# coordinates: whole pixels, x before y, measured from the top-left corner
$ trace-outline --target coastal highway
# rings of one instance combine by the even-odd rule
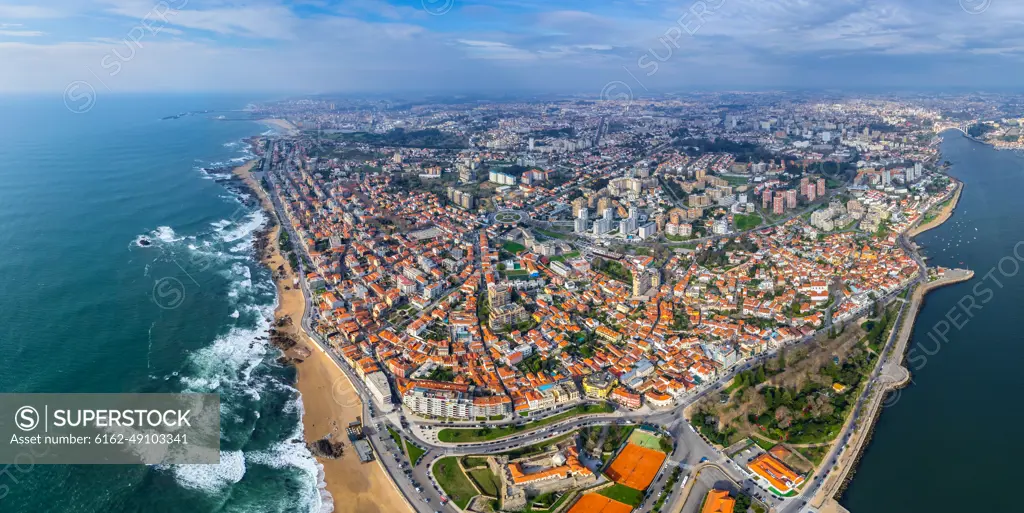
[[[901,359],[902,355],[892,355],[887,358],[880,358],[868,381],[867,385],[861,393],[852,410],[852,414],[836,438],[837,442],[833,444],[823,461],[799,495],[791,500],[784,508],[780,509],[780,513],[797,513],[814,497],[827,477],[833,469],[841,453],[846,450],[850,437],[859,424],[866,424],[870,419],[860,419],[861,411],[875,388],[884,365],[889,358]],[[903,302],[901,308],[882,354],[891,355],[890,351],[898,335],[900,323],[906,311],[907,302]]]
[[[310,319],[313,312],[312,297],[305,279],[304,259],[299,259],[299,281],[305,304],[301,327],[316,344],[323,353],[327,354],[346,375],[362,402],[362,415],[364,430],[377,458],[377,462],[388,476],[391,482],[403,496],[413,511],[420,513],[429,513],[441,511],[454,511],[452,505],[442,505],[443,496],[439,489],[432,485],[426,471],[426,463],[436,456],[429,452],[420,459],[420,464],[412,469],[403,449],[396,446],[386,428],[385,419],[376,416],[371,396],[362,380],[358,379],[354,372],[312,328]],[[272,171],[267,176],[272,189],[266,192],[274,206],[279,223],[294,241],[300,240],[286,215],[279,197],[277,179]],[[395,427],[401,432],[405,431],[400,426]]]

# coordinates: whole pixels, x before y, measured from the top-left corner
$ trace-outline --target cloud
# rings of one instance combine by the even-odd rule
[[[265,88],[269,90],[386,91],[417,87],[440,90],[546,90],[596,92],[610,80],[628,81],[635,89],[656,91],[695,87],[845,86],[856,80],[881,84],[1014,83],[1024,54],[1024,2],[996,0],[978,16],[966,13],[955,0],[937,2],[930,0],[620,0],[609,2],[566,0],[458,0],[456,7],[442,16],[428,16],[416,1],[372,0],[164,0],[165,5],[152,0],[46,0],[47,7],[0,3],[0,36],[21,41],[0,43],[0,90],[62,89],[68,80],[80,79],[86,66],[105,79],[100,60],[114,51],[133,57],[108,86],[125,90]],[[148,33],[134,53],[124,40],[129,30],[145,20],[159,28],[159,34]],[[16,22],[33,19],[30,28]]]
[[[0,29],[0,36],[17,37],[40,37],[45,35],[45,33],[40,31],[22,30],[14,30]]]
[[[67,13],[53,8],[30,5],[19,5],[0,3],[0,19],[34,19],[57,18],[64,17]]]
[[[105,0],[107,13],[137,20],[147,20],[181,28],[199,30],[222,35],[264,39],[294,39],[299,36],[296,27],[297,17],[291,9],[283,4],[269,3],[255,3],[243,5],[222,4],[211,8],[200,8],[188,0],[167,0],[155,3],[148,0]]]
[[[473,58],[508,60],[530,60],[538,58],[538,55],[532,52],[518,48],[503,42],[459,39],[455,41],[464,46],[466,51],[466,55]]]

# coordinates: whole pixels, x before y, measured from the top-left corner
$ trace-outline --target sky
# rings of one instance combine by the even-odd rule
[[[961,89],[989,90],[1015,88],[1024,82],[1024,0],[342,0],[0,0],[0,92],[46,92],[85,88],[118,92],[279,92],[301,94],[334,93],[575,93],[615,97],[702,89]]]

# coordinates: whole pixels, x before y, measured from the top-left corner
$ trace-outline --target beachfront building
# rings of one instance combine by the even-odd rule
[[[487,418],[492,419],[510,416],[512,412],[512,401],[507,395],[474,396],[469,385],[425,380],[411,380],[399,379],[398,389],[402,399],[402,405],[416,415],[431,417],[463,419]]]
[[[473,404],[468,385],[424,380],[399,380],[398,386],[404,406],[417,415],[446,418],[468,419],[472,417]]]
[[[496,396],[481,396],[473,398],[473,403],[472,416],[475,418],[486,418],[490,420],[498,420],[499,417],[503,418],[512,415],[512,401],[508,396],[502,395]]]
[[[390,412],[393,408],[392,396],[390,386],[386,375],[381,370],[364,375],[364,380],[371,395],[379,408],[384,412]]]

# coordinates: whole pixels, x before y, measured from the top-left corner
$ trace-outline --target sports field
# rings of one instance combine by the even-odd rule
[[[582,496],[567,513],[629,513],[634,509],[630,506],[595,493],[590,493]]]
[[[640,491],[646,490],[656,476],[662,464],[666,458],[666,454],[658,450],[642,447],[633,443],[627,443],[623,449],[605,472],[609,478],[618,483]]]
[[[660,437],[642,429],[635,429],[628,440],[631,443],[648,449],[661,450],[660,441]]]

